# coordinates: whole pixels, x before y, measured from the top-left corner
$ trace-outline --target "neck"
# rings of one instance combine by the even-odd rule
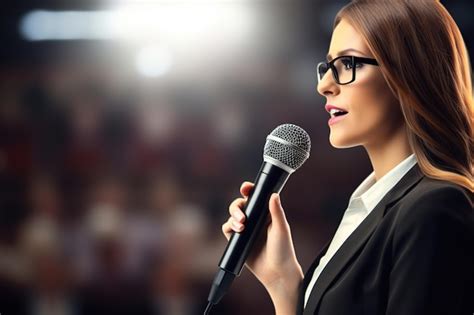
[[[392,136],[376,144],[364,146],[369,156],[375,175],[377,181],[381,178],[402,161],[413,153],[409,145],[408,139],[405,128],[403,127],[396,132],[390,135]]]

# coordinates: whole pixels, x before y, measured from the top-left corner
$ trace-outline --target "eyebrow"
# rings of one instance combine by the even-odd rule
[[[343,55],[348,52],[355,52],[359,53],[363,55],[365,55],[366,54],[362,52],[353,48],[347,48],[349,49],[345,49],[337,53],[336,56],[340,56]],[[328,54],[326,58],[328,59],[326,60],[331,60],[332,58],[331,54]]]

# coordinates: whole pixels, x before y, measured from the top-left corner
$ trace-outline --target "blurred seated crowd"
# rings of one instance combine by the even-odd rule
[[[201,314],[207,302],[207,296],[221,254],[226,242],[219,228],[227,216],[227,204],[238,195],[238,187],[243,179],[252,179],[259,167],[265,134],[274,129],[274,120],[266,115],[262,95],[250,88],[245,95],[224,87],[222,92],[206,95],[193,88],[137,87],[126,90],[108,88],[107,79],[77,75],[61,67],[40,72],[15,70],[4,71],[0,84],[0,181],[1,203],[0,238],[0,314],[60,315],[101,314]],[[223,301],[215,311],[231,314],[232,303],[237,303],[236,297]],[[259,310],[271,310],[270,305],[259,305]]]
[[[204,182],[217,175],[219,164],[212,161],[219,158],[204,128],[186,127],[186,121],[178,122],[172,104],[163,104],[152,95],[141,104],[119,104],[92,82],[76,90],[58,96],[34,80],[21,78],[2,81],[0,116],[0,170],[2,202],[0,233],[0,314],[66,315],[89,314],[201,314],[217,263],[216,258],[225,245],[224,238],[215,239],[209,228],[213,221],[210,206],[206,196],[217,182],[203,186]],[[190,137],[196,145],[189,147],[183,137]],[[202,185],[198,190],[193,185]]]
[[[309,132],[313,143],[312,158],[283,193],[299,257],[305,269],[325,242],[341,212],[330,211],[344,207],[345,195],[365,172],[364,168],[347,176],[348,160],[338,161],[327,148],[327,117],[307,114],[324,113],[321,103],[309,104],[293,94],[282,62],[263,69],[241,69],[240,77],[204,82],[145,81],[116,79],[113,71],[79,63],[75,66],[60,64],[26,70],[21,68],[2,69],[0,78],[0,313],[42,315],[145,314],[187,315],[202,314],[218,263],[227,242],[221,232],[221,225],[227,220],[229,203],[239,195],[239,187],[243,180],[253,180],[260,166],[265,138],[277,125],[289,122],[299,124]],[[216,314],[240,314],[242,309],[251,314],[269,314],[274,310],[264,289],[248,271],[244,270],[227,295],[212,312]],[[353,155],[340,155],[357,161],[358,155]],[[313,181],[316,173],[322,180]]]

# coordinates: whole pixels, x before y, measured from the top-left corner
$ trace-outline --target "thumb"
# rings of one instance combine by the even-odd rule
[[[269,205],[270,214],[271,214],[272,225],[276,225],[279,227],[286,228],[288,224],[284,210],[281,204],[281,202],[279,194],[275,193],[273,193],[270,198]]]

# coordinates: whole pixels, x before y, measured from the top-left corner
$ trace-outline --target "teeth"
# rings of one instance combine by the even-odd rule
[[[343,113],[344,111],[336,109],[331,109],[329,112],[331,116],[333,116],[337,113]]]

